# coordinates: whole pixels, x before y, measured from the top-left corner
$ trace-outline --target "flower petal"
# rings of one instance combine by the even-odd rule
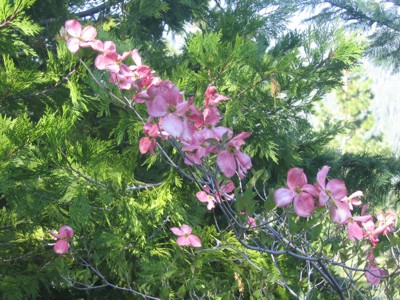
[[[224,151],[219,152],[217,156],[217,164],[221,171],[225,176],[229,178],[235,175],[236,171],[236,162],[232,153],[228,152],[230,151],[222,150]]]
[[[162,120],[162,128],[173,137],[179,137],[183,132],[184,131],[183,122],[180,117],[179,117],[174,114],[170,113],[166,115],[165,115]]]
[[[303,170],[304,169],[296,168],[292,168],[288,171],[287,180],[287,184],[289,188],[289,189],[293,190],[297,187],[301,187],[306,184],[307,184],[307,178]]]
[[[308,193],[302,192],[296,197],[295,197],[293,202],[294,204],[294,210],[297,215],[303,217],[307,217],[311,215],[311,214],[314,210],[314,200],[313,196]]]
[[[169,229],[175,234],[175,235],[180,236],[184,235],[184,233],[181,229],[174,227]]]
[[[86,42],[93,41],[95,38],[97,34],[97,33],[96,29],[92,26],[86,26],[82,31],[81,36],[82,40]]]
[[[65,28],[68,33],[73,37],[77,38],[80,37],[82,30],[81,24],[76,20],[69,20],[65,22]]]
[[[185,224],[184,223],[181,227],[182,232],[185,234],[186,234],[190,235],[192,231],[192,228],[189,226]]]
[[[188,238],[191,246],[196,247],[200,247],[202,246],[200,238],[194,235],[189,235]]]
[[[334,200],[334,204],[330,208],[330,212],[331,220],[339,224],[346,224],[351,216],[351,213],[349,208],[347,204],[343,202]]]
[[[330,169],[330,167],[328,166],[323,166],[319,172],[317,174],[317,181],[320,187],[324,190],[325,190],[326,182],[326,178],[328,173]]]
[[[335,200],[341,200],[345,197],[347,196],[347,189],[344,182],[340,180],[336,179],[331,179],[326,186],[326,190],[329,190],[331,193],[332,198]]]
[[[329,198],[329,197],[325,191],[321,191],[319,195],[319,205],[322,206],[326,204],[328,202]]]
[[[363,231],[362,229],[357,223],[353,222],[349,222],[348,225],[347,231],[349,239],[354,242],[355,240],[356,239],[361,240],[363,237]]]
[[[69,249],[69,245],[67,241],[65,240],[59,240],[55,243],[54,247],[54,251],[59,254],[63,254],[67,253]]]
[[[280,188],[276,190],[274,194],[274,200],[277,206],[280,207],[284,207],[292,203],[293,200],[296,195],[297,194],[293,191],[289,189],[284,188]]]
[[[70,52],[75,53],[78,51],[80,46],[79,45],[80,42],[79,41],[77,38],[71,37],[73,38],[69,38],[67,42],[67,47]]]
[[[73,229],[71,227],[64,225],[59,228],[59,232],[61,237],[67,239],[69,239],[73,237],[74,233]]]

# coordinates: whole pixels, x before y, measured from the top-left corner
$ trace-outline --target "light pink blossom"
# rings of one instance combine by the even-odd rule
[[[346,196],[340,200],[343,202],[347,202],[350,210],[353,210],[353,205],[358,206],[362,205],[362,204],[361,200],[358,199],[359,197],[364,196],[362,191],[357,191],[355,192],[349,196],[348,197]]]
[[[184,224],[179,228],[174,227],[170,229],[174,234],[178,236],[177,243],[180,246],[185,246],[200,247],[202,246],[199,237],[196,236],[191,234],[193,229],[189,226],[185,224]]]
[[[220,151],[217,155],[217,164],[219,168],[224,175],[229,178],[233,176],[237,173],[239,178],[243,179],[245,175],[252,165],[250,157],[246,154],[240,151],[240,147],[245,143],[244,139],[250,136],[252,134],[249,132],[242,132],[228,142],[225,150]]]
[[[329,166],[323,166],[317,175],[317,179],[319,187],[319,205],[322,206],[326,204],[331,197],[334,200],[340,201],[347,196],[347,190],[344,182],[337,179],[333,179],[326,183],[326,178],[330,168]]]
[[[69,20],[65,22],[65,28],[68,33],[71,37],[67,41],[67,46],[68,50],[75,54],[78,51],[80,47],[86,48],[91,46],[97,34],[96,29],[92,26],[86,26],[83,30],[80,23],[76,20]]]

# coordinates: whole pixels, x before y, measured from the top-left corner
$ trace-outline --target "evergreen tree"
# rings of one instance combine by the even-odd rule
[[[262,253],[245,248],[220,208],[210,212],[195,197],[199,187],[165,162],[160,151],[153,156],[141,156],[138,149],[143,124],[120,100],[123,94],[117,88],[107,85],[109,78],[92,67],[94,56],[90,49],[82,49],[74,56],[66,48],[63,30],[57,35],[66,18],[76,17],[98,28],[101,39],[115,41],[119,51],[139,49],[144,60],[164,78],[175,82],[200,105],[208,84],[217,85],[219,93],[229,95],[230,101],[220,105],[224,124],[236,132],[249,131],[253,132],[246,150],[253,157],[254,177],[235,184],[248,188],[233,207],[239,211],[248,210],[263,214],[275,204],[270,197],[265,202],[250,188],[259,189],[261,180],[270,187],[281,186],[288,169],[296,165],[307,168],[325,153],[324,145],[333,138],[336,128],[314,131],[306,116],[328,91],[341,85],[342,72],[350,69],[363,54],[363,45],[356,35],[344,35],[343,30],[331,26],[288,32],[286,24],[293,12],[278,1],[227,1],[225,6],[206,7],[206,1],[109,1],[99,5],[97,1],[43,1],[21,0],[0,2],[0,46],[2,57],[0,64],[0,243],[0,292],[3,299],[48,298],[123,298],[142,297],[167,299],[172,298],[288,298],[305,294],[327,296],[333,292],[317,272],[300,281],[298,276],[306,265],[291,257],[282,257],[277,261]],[[166,57],[162,34],[165,24],[172,30],[181,30],[186,21],[192,21],[202,30],[188,37],[182,55]],[[170,229],[187,222],[193,229],[193,234],[201,236],[203,248],[197,251],[178,247]],[[61,256],[52,251],[56,241],[50,233],[65,225],[72,227],[75,235],[69,238],[69,254]],[[185,166],[179,155],[169,144],[163,144],[165,151],[178,166]],[[297,218],[290,226],[293,236],[305,224]],[[318,236],[319,218],[315,217],[309,231]],[[324,251],[333,256],[337,248],[328,247]],[[373,295],[375,291],[365,287],[364,295]],[[396,170],[391,169],[386,175],[389,179]]]
[[[332,96],[325,105],[320,105],[320,117],[327,125],[331,122],[336,124],[340,123],[344,125],[344,132],[335,136],[337,137],[328,145],[344,153],[348,152],[353,153],[367,152],[373,154],[390,154],[390,149],[383,139],[382,133],[376,133],[372,131],[375,124],[375,119],[370,109],[374,97],[371,90],[372,81],[361,67],[357,68],[345,73],[343,77],[343,86],[337,88]]]
[[[339,18],[350,28],[360,29],[368,36],[369,42],[367,53],[377,62],[382,63],[397,72],[400,66],[400,59],[398,51],[400,40],[400,32],[399,13],[400,3],[396,1],[358,0],[357,1],[335,0],[326,1],[324,0],[297,0],[294,2],[305,10],[310,8],[316,13],[308,19],[314,20],[320,23],[330,22]]]

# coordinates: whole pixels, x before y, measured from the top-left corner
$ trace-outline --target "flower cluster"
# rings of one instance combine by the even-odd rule
[[[331,221],[338,224],[346,226],[348,238],[352,241],[366,239],[371,243],[372,249],[369,254],[368,258],[369,264],[365,273],[368,281],[372,284],[378,284],[380,281],[380,277],[373,276],[379,274],[387,274],[387,272],[379,267],[373,255],[373,250],[379,242],[379,235],[386,235],[394,230],[396,222],[396,213],[392,211],[378,213],[376,223],[372,215],[366,213],[367,205],[362,205],[361,216],[354,216],[352,213],[354,206],[361,206],[363,202],[359,199],[364,195],[360,190],[348,196],[346,186],[344,182],[338,179],[332,179],[327,182],[327,177],[330,167],[328,166],[323,166],[317,175],[317,183],[313,184],[309,184],[306,175],[302,169],[298,168],[293,168],[288,171],[287,180],[287,188],[280,188],[275,191],[274,196],[275,203],[279,207],[285,207],[293,203],[295,213],[299,216],[304,217],[309,217],[315,209],[315,206],[321,207],[325,206],[329,209]]]
[[[217,125],[221,118],[217,104],[229,98],[219,94],[214,86],[209,86],[205,93],[204,105],[198,109],[190,97],[186,101],[176,85],[169,81],[165,81],[153,75],[153,71],[147,66],[143,64],[137,49],[119,54],[116,50],[116,45],[111,41],[104,41],[96,40],[97,33],[95,28],[88,26],[83,29],[80,23],[76,20],[70,20],[65,22],[65,29],[70,36],[67,41],[67,48],[74,53],[78,51],[79,47],[90,48],[99,53],[95,60],[95,67],[100,70],[106,70],[110,73],[109,81],[123,90],[134,91],[133,101],[146,104],[148,116],[144,129],[145,136],[140,139],[139,145],[141,154],[149,152],[153,154],[157,144],[155,140],[173,138],[180,142],[182,146],[182,150],[185,154],[184,161],[187,165],[201,165],[204,159],[212,154],[216,154],[216,163],[220,171],[229,178],[236,174],[242,179],[252,166],[250,157],[241,151],[244,140],[252,134],[245,132],[233,137],[232,129]],[[129,57],[134,64],[129,65],[125,63]]]
[[[64,225],[66,226],[61,226],[59,229],[59,233],[57,234],[51,231],[50,232],[51,235],[58,239],[54,246],[54,251],[59,254],[63,254],[67,253],[69,249],[69,245],[68,240],[72,238],[74,236],[74,232],[72,228],[68,226]]]

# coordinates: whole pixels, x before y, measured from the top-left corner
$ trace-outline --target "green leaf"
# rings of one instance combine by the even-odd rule
[[[160,291],[160,296],[161,300],[166,300],[170,299],[169,297],[170,287],[169,285],[165,285],[164,287],[163,285]]]

